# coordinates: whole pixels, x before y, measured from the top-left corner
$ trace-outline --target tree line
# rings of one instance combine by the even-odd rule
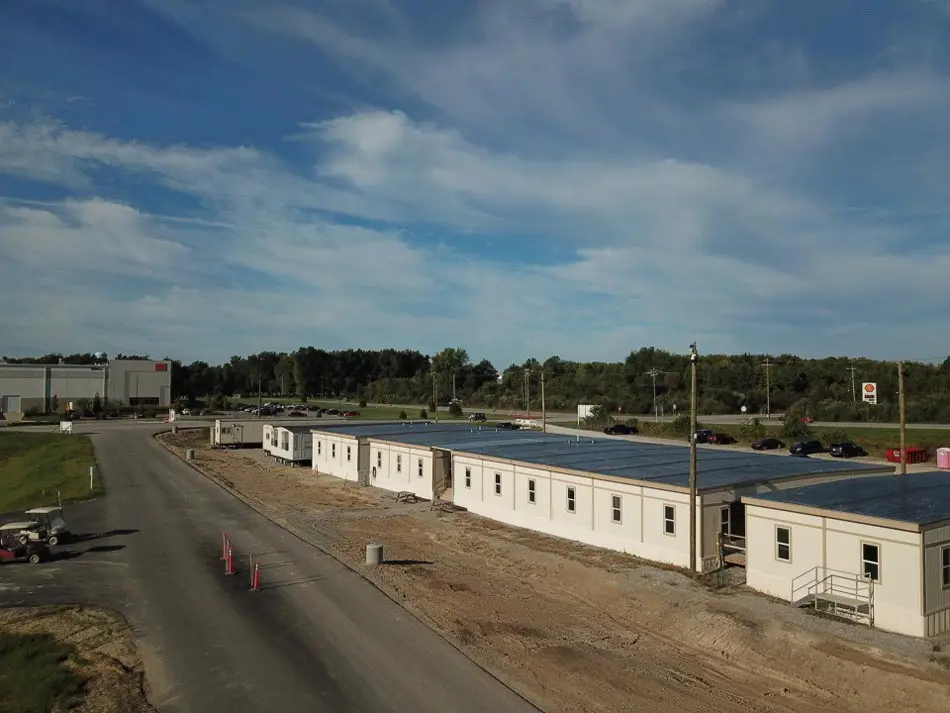
[[[657,409],[668,415],[688,410],[691,370],[688,356],[647,346],[631,352],[623,362],[576,362],[553,356],[541,361],[532,358],[499,371],[487,358],[474,363],[464,348],[448,348],[430,356],[414,350],[323,350],[308,345],[291,353],[267,351],[247,356],[234,356],[225,364],[213,365],[199,360],[186,365],[172,358],[172,387],[174,398],[192,402],[214,395],[245,398],[291,396],[301,399],[357,399],[369,402],[431,405],[433,401],[443,404],[455,397],[468,406],[539,411],[542,377],[547,410],[574,412],[578,404],[600,405],[606,412],[636,415],[653,413],[655,392]],[[864,358],[831,357],[811,360],[792,355],[703,354],[698,367],[698,411],[703,414],[739,413],[743,406],[750,415],[788,412],[830,421],[896,421],[898,417],[898,372],[896,363]],[[950,356],[940,364],[904,362],[908,420],[912,422],[950,422]],[[47,355],[33,359],[5,359],[10,362],[55,363],[61,357],[65,363],[96,363],[95,354]],[[878,403],[872,406],[862,403],[862,382],[877,383]]]

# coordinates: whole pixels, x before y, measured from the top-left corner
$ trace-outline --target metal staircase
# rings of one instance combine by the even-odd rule
[[[874,584],[873,580],[854,573],[836,570],[821,566],[816,566],[792,579],[790,600],[793,607],[809,606],[818,611],[853,621],[874,625]]]

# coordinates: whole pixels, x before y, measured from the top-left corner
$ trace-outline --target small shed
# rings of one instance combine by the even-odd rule
[[[746,509],[747,551],[747,586],[802,607],[808,605],[886,630],[913,636],[933,636],[950,631],[950,474],[941,470],[904,475],[852,479],[742,497]]]
[[[263,443],[263,430],[265,423],[259,419],[249,420],[239,420],[217,419],[211,427],[211,447],[261,447]]]
[[[272,424],[264,424],[262,436],[263,438],[262,448],[268,454],[273,455],[277,444],[276,426]]]

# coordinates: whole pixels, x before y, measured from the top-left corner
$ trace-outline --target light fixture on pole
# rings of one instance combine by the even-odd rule
[[[690,415],[690,427],[689,442],[690,446],[689,463],[689,527],[690,549],[690,570],[692,574],[696,574],[697,556],[696,532],[697,528],[697,466],[696,439],[697,417],[697,368],[699,357],[696,342],[690,344],[691,384]]]

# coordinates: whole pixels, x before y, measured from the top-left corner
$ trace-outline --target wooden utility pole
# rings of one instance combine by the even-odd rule
[[[856,368],[851,361],[849,368],[851,375],[851,380],[853,399],[853,401],[856,405],[856,378],[855,376]]]
[[[905,387],[905,378],[903,362],[898,362],[899,406],[900,430],[900,472],[901,476],[905,476],[907,471],[906,437],[906,410]]]
[[[546,433],[546,413],[545,390],[545,373],[542,369],[540,377],[541,391],[542,430],[542,431]]]
[[[766,376],[766,386],[767,408],[767,419],[770,419],[771,415],[770,400],[771,385],[770,380],[770,370],[774,365],[768,356],[763,364],[765,368]]]
[[[697,519],[696,505],[697,495],[697,456],[696,447],[697,407],[697,368],[699,357],[696,344],[690,344],[691,380],[690,421],[690,433],[689,437],[690,447],[689,472],[689,530],[690,552],[690,570],[692,575],[696,575],[697,555],[697,545],[696,541]]]
[[[526,369],[524,373],[524,386],[525,408],[526,412],[525,416],[530,418],[530,373],[530,369]]]
[[[433,403],[434,417],[436,422],[438,423],[438,397],[437,378],[437,374],[433,369],[432,374],[432,393]]]

